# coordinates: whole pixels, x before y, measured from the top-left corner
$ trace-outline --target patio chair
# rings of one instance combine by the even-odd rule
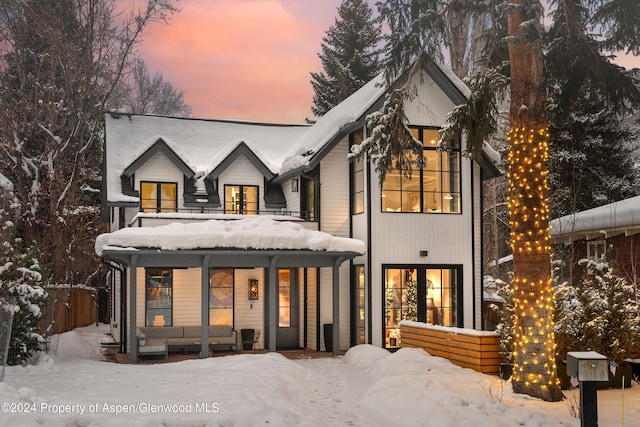
[[[256,329],[254,334],[253,345],[253,349],[259,349],[260,343],[259,343],[261,331],[261,329]]]

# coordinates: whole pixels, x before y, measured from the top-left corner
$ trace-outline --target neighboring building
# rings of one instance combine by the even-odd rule
[[[464,103],[469,90],[448,70],[432,63],[411,76],[418,95],[404,107],[414,136],[423,142],[427,165],[424,170],[415,169],[410,180],[392,170],[380,188],[375,168],[368,159],[348,160],[350,145],[360,143],[366,136],[365,116],[381,107],[385,93],[382,76],[373,80],[310,126],[278,125],[222,120],[207,120],[106,113],[105,156],[103,182],[103,218],[111,223],[112,236],[125,227],[143,227],[150,240],[101,240],[97,249],[112,266],[113,307],[112,332],[125,346],[136,325],[151,327],[158,318],[163,325],[231,325],[237,330],[252,328],[262,330],[261,338],[266,348],[302,347],[325,350],[324,324],[333,324],[334,352],[362,342],[384,347],[398,347],[398,322],[404,318],[444,325],[482,329],[481,199],[482,180],[498,176],[498,154],[486,146],[480,159],[472,160],[464,156],[464,140],[446,150],[437,150],[438,132],[455,106]],[[185,223],[245,219],[257,214],[300,224],[304,229],[348,239],[347,249],[339,244],[333,254],[289,247],[285,238],[277,249],[262,246],[260,229],[240,247],[211,239],[209,244],[161,247],[163,233],[147,229],[175,222]],[[287,264],[278,254],[292,248]],[[358,251],[354,239],[364,242],[365,251]],[[133,322],[128,314],[133,304],[136,314]],[[133,295],[127,290],[140,284]]]
[[[572,275],[574,280],[578,280],[586,274],[585,267],[577,263],[582,259],[607,260],[617,273],[627,278],[630,283],[638,283],[638,276],[640,272],[640,210],[640,195],[631,198],[568,215],[551,221],[551,243],[571,245],[573,256]]]

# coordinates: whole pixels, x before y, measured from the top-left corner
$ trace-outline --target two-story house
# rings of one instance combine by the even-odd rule
[[[437,149],[438,133],[454,106],[464,103],[469,91],[450,71],[433,62],[417,69],[410,79],[418,94],[405,107],[411,131],[424,146],[425,167],[413,170],[410,179],[392,170],[381,186],[373,163],[369,158],[349,159],[350,146],[367,138],[366,116],[381,108],[386,92],[380,75],[310,126],[177,118],[110,113],[106,114],[103,208],[104,219],[110,221],[112,232],[99,238],[95,248],[112,267],[111,284],[113,291],[111,329],[125,347],[136,326],[173,325],[231,325],[237,330],[248,328],[263,330],[260,340],[270,349],[298,347],[325,350],[324,325],[332,324],[333,353],[362,342],[389,348],[399,346],[398,324],[403,318],[443,325],[480,329],[482,324],[481,202],[482,181],[499,175],[497,154],[487,146],[479,159],[466,158],[463,139],[444,150]],[[291,227],[306,235],[298,247],[288,236]],[[241,239],[232,224],[250,219]],[[320,248],[312,247],[313,241],[337,239]],[[289,230],[277,240],[278,223]],[[194,223],[210,224],[196,231]],[[406,73],[397,83],[406,82]]]

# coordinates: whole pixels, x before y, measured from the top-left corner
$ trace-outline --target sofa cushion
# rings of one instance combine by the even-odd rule
[[[209,326],[209,336],[212,337],[231,337],[233,334],[233,330],[232,326]]]
[[[170,338],[183,337],[183,326],[168,326],[166,327],[141,327],[140,329],[142,333],[144,333],[147,339],[159,339]]]
[[[200,338],[201,336],[202,328],[199,326],[184,326],[183,329],[183,337],[188,338]]]

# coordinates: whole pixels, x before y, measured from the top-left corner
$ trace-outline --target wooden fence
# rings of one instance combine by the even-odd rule
[[[59,288],[47,288],[46,290],[49,295],[49,300],[47,309],[43,317],[41,327],[43,331],[50,327],[47,335],[57,334],[69,331],[75,328],[89,325],[97,322],[97,308],[96,297],[97,293],[95,289],[85,288],[61,287]]]
[[[401,347],[413,347],[422,348],[430,354],[448,359],[454,364],[461,367],[468,368],[487,374],[499,375],[499,366],[502,361],[499,351],[499,338],[496,332],[478,331],[453,327],[449,328],[413,322],[400,322]]]

